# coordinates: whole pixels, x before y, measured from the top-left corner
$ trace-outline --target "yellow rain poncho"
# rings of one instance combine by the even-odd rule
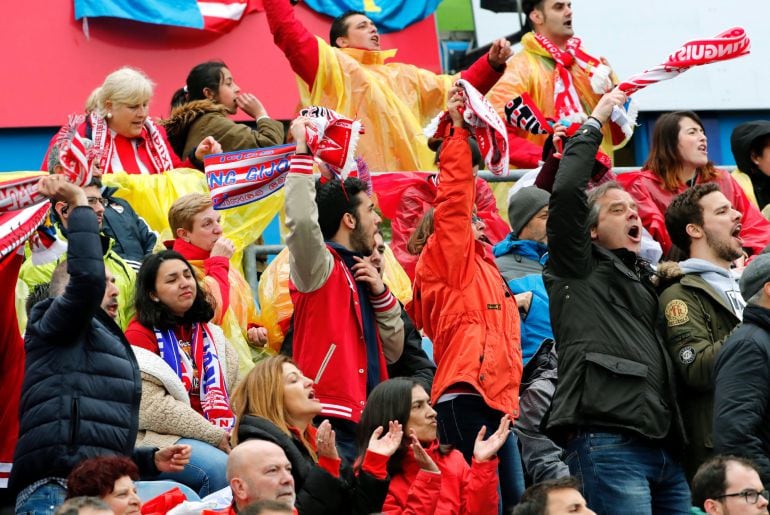
[[[554,117],[554,105],[555,63],[549,53],[541,47],[532,33],[526,33],[522,39],[522,50],[508,60],[505,72],[502,77],[488,93],[487,98],[501,117],[505,119],[504,108],[507,102],[527,92],[546,117]],[[588,73],[577,64],[573,64],[569,69],[577,92],[586,115],[590,114],[602,95],[593,92]],[[514,134],[542,147],[548,135],[536,135],[520,129],[511,129]],[[605,124],[603,131],[605,135],[600,149],[612,159],[613,149],[609,124]],[[613,73],[612,78],[613,83],[618,82]]]
[[[357,153],[364,158],[372,171],[398,171],[433,170],[435,153],[427,147],[427,140],[421,130],[444,108],[449,88],[460,76],[440,75],[412,65],[397,62],[385,63],[386,59],[395,56],[397,50],[373,51],[348,48],[344,49],[331,47],[318,37],[319,65],[312,89],[308,90],[304,80],[298,79],[302,105],[319,105],[331,108],[343,115],[360,118],[366,131],[359,141]]]

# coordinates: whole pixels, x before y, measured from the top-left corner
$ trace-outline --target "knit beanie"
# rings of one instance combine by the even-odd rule
[[[764,253],[755,256],[744,270],[739,283],[742,296],[747,301],[756,294],[764,287],[765,283],[770,282],[770,254]]]
[[[518,238],[519,233],[538,212],[544,207],[548,205],[550,197],[549,193],[534,186],[528,186],[521,189],[509,198],[508,216],[513,235]]]

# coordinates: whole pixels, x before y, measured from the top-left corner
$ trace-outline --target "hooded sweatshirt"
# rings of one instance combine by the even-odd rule
[[[741,294],[738,282],[739,277],[733,274],[732,270],[723,268],[703,259],[693,258],[681,262],[679,265],[684,274],[697,274],[711,286],[725,301],[730,306],[737,317],[742,320],[743,310],[746,304]]]

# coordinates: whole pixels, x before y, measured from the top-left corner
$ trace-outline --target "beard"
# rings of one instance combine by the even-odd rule
[[[374,242],[372,238],[367,235],[360,220],[356,217],[356,226],[351,233],[350,238],[351,250],[360,254],[365,257],[372,255]]]
[[[743,250],[735,247],[731,244],[732,236],[728,237],[727,239],[716,236],[710,231],[704,230],[706,241],[709,247],[713,249],[716,255],[721,259],[731,262],[737,259],[743,255]]]

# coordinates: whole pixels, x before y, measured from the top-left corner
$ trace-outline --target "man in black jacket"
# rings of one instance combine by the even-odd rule
[[[715,453],[736,455],[749,458],[757,464],[763,485],[770,485],[770,254],[761,254],[754,258],[744,271],[740,281],[741,292],[748,305],[743,312],[743,322],[727,339],[717,356],[714,373],[715,378],[713,432]]]
[[[551,317],[559,358],[559,376],[547,428],[564,443],[567,463],[573,475],[582,477],[584,497],[599,515],[617,513],[621,506],[623,514],[689,513],[689,490],[681,467],[667,449],[673,437],[681,436],[681,419],[674,395],[672,362],[655,327],[659,301],[650,282],[651,270],[638,257],[643,229],[632,197],[615,183],[605,183],[586,195],[585,191],[602,137],[601,126],[608,121],[613,107],[625,103],[625,95],[616,89],[601,98],[591,116],[566,146],[551,196],[547,226],[550,257],[543,275],[550,299]]]
[[[73,467],[83,460],[97,456],[115,454],[132,455],[140,468],[149,473],[180,471],[189,459],[189,446],[169,446],[160,451],[152,447],[133,452],[137,433],[141,383],[139,368],[130,346],[114,320],[117,310],[117,288],[105,270],[97,218],[83,190],[67,182],[63,175],[52,175],[41,178],[38,187],[41,194],[66,203],[70,214],[67,221],[68,237],[67,261],[53,275],[48,299],[41,301],[32,308],[25,337],[26,359],[20,406],[20,427],[9,487],[17,496],[16,513],[53,513],[55,506],[64,500],[67,476]]]

